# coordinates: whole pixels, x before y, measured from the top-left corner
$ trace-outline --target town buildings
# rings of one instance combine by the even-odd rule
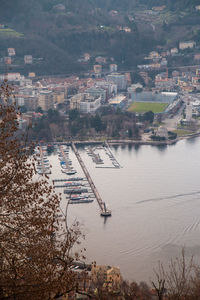
[[[125,75],[117,73],[114,73],[107,75],[107,80],[108,82],[112,82],[116,84],[117,85],[117,89],[120,91],[125,90],[127,86],[127,83]]]
[[[47,90],[44,90],[40,91],[38,99],[38,106],[42,108],[42,110],[46,111],[50,109],[53,109],[54,105],[53,107],[53,95],[52,91]]]
[[[91,278],[94,284],[99,284],[97,283],[102,282],[102,287],[104,282],[104,287],[109,290],[116,291],[117,291],[120,289],[120,285],[122,281],[122,277],[119,268],[112,266],[114,267],[103,265],[92,265],[91,276]]]
[[[110,72],[117,72],[117,68],[118,68],[117,64],[110,64],[109,69],[110,67]]]
[[[102,88],[96,86],[86,89],[86,91],[85,92],[89,94],[91,96],[95,98],[100,97],[101,97],[101,102],[102,104],[106,102],[106,90]]]
[[[82,113],[94,113],[101,105],[101,96],[99,95],[93,96],[88,93],[81,93],[74,96],[70,99],[70,109],[76,109],[80,111]]]
[[[95,65],[94,66],[94,73],[98,75],[100,75],[102,71],[102,66],[99,64]]]

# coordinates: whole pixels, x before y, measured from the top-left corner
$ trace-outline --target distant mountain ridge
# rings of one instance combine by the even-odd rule
[[[122,0],[61,0],[5,0],[1,0],[1,4],[0,15],[1,20],[8,21],[10,17],[14,17],[14,19],[18,15],[26,14],[27,17],[35,14],[36,13],[47,12],[51,11],[53,7],[59,4],[63,4],[68,11],[76,12],[81,10],[82,11],[89,11],[100,8],[104,10],[118,9],[127,11],[141,4],[146,5],[149,7],[165,5],[169,8],[191,8],[196,5],[200,4],[200,0]]]
[[[17,55],[19,55],[22,59],[23,55],[30,54],[37,58],[43,58],[42,62],[32,66],[32,70],[40,74],[47,73],[51,74],[60,72],[63,73],[83,71],[92,68],[93,60],[90,67],[82,64],[78,63],[78,59],[85,51],[95,55],[104,55],[113,58],[116,63],[126,66],[135,66],[142,59],[142,55],[154,49],[157,44],[163,43],[158,37],[156,41],[152,33],[137,27],[134,18],[130,19],[138,9],[151,9],[152,7],[166,5],[166,9],[173,11],[179,15],[180,10],[195,11],[195,5],[199,5],[199,0],[0,0],[0,24],[4,24],[9,28],[15,29],[19,36],[9,36],[0,31],[0,56],[6,56],[7,47],[15,47]],[[132,32],[126,32],[119,29],[125,27],[130,28]],[[117,17],[111,12],[117,11]],[[20,71],[20,66],[15,69]]]

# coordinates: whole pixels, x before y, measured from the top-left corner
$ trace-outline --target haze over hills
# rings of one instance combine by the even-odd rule
[[[88,52],[93,55],[106,55],[118,64],[123,68],[134,67],[138,62],[142,62],[142,58],[145,53],[152,50],[158,45],[164,46],[168,43],[175,45],[180,38],[194,38],[198,39],[200,26],[200,13],[195,10],[195,5],[199,4],[198,0],[122,0],[28,0],[1,0],[0,24],[5,24],[7,29],[11,27],[12,31],[4,30],[0,29],[0,55],[5,56],[8,47],[14,47],[19,58],[27,54],[31,54],[35,58],[41,60],[32,66],[33,71],[35,71],[39,74],[67,73],[87,70],[89,66],[78,63],[78,59],[84,52]],[[140,17],[142,12],[161,5],[167,6],[159,14],[151,16],[149,15]],[[26,72],[26,67],[20,67],[20,58],[13,67],[18,70]]]

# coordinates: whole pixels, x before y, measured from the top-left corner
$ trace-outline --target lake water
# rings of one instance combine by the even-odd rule
[[[69,205],[68,215],[69,221],[78,220],[82,225],[82,230],[86,237],[82,244],[87,250],[86,254],[88,262],[95,261],[99,264],[105,264],[119,266],[125,279],[140,281],[144,280],[148,281],[153,275],[153,269],[157,267],[158,261],[166,263],[173,257],[179,255],[184,245],[187,256],[193,254],[200,258],[200,138],[196,139],[181,141],[174,145],[160,147],[150,146],[123,146],[111,147],[112,152],[121,165],[121,169],[97,168],[82,146],[78,148],[80,154],[102,198],[112,211],[112,217],[105,219],[100,217],[98,204],[95,199],[93,203],[85,204]],[[66,178],[62,173],[57,155],[50,155],[53,173],[52,178]],[[78,172],[77,176],[84,175],[74,154],[71,149],[69,155],[73,162],[73,165]],[[111,162],[103,149],[97,149],[95,153],[99,153],[106,166],[111,166]],[[61,204],[61,210],[65,211],[67,201],[64,194]]]

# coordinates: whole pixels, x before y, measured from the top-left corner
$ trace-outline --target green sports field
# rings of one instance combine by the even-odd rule
[[[0,29],[0,37],[17,37],[15,38],[23,37],[23,34],[16,31],[12,29],[8,28],[2,28],[4,29]]]
[[[133,112],[144,113],[142,112],[152,111],[154,113],[159,113],[163,112],[168,105],[168,103],[162,103],[144,102],[134,102],[129,106],[128,111]]]

